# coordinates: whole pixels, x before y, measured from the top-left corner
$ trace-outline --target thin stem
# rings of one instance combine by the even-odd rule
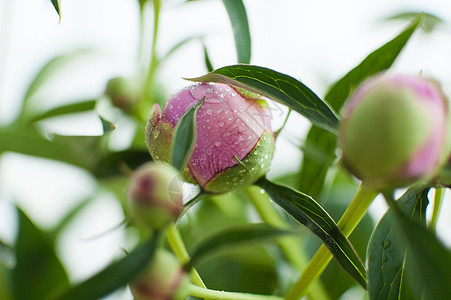
[[[303,273],[293,286],[285,298],[285,300],[295,300],[299,299],[306,294],[312,282],[314,282],[322,273],[332,258],[332,255],[326,247],[322,245],[314,256],[310,261]],[[338,223],[338,226],[346,237],[348,237],[359,223],[365,214],[368,208],[378,194],[379,193],[362,185],[361,185],[357,193],[349,206]]]
[[[289,108],[288,112],[284,121],[282,125],[278,130],[274,132],[274,136],[276,140],[278,136],[281,132],[287,123],[287,122],[292,111],[292,110],[293,109]]]
[[[153,0],[154,21],[153,30],[153,37],[151,49],[150,65],[149,66],[147,76],[145,82],[145,84],[143,96],[144,100],[148,99],[152,95],[154,87],[154,79],[158,63],[158,60],[156,52],[159,28],[159,21],[161,5],[161,0]]]
[[[429,226],[430,229],[435,231],[435,230],[440,212],[444,197],[445,192],[445,188],[436,188],[435,190],[434,203],[433,210]]]
[[[221,291],[202,288],[198,286],[191,284],[189,287],[189,293],[191,296],[203,298],[210,298],[218,300],[283,300],[281,297],[264,295],[259,295],[246,293],[232,292]]]
[[[245,189],[245,191],[260,216],[265,223],[281,229],[289,228],[289,226],[283,219],[271,203],[267,193],[260,193],[260,188],[256,186],[250,186]],[[297,238],[288,237],[278,239],[278,245],[285,255],[288,261],[300,272],[307,266],[308,259],[306,254],[301,246]],[[320,282],[315,282],[313,285],[311,290],[308,295],[310,300],[328,300],[329,296]]]
[[[140,66],[144,66],[146,65],[146,61],[144,58],[145,49],[146,45],[146,21],[145,23],[146,16],[145,18],[146,12],[146,5],[147,1],[139,1],[139,39],[138,54],[137,59],[138,57],[138,62]]]
[[[190,258],[186,248],[179,231],[174,223],[171,223],[166,230],[166,236],[169,244],[176,256],[183,265],[189,262]],[[203,288],[207,288],[206,287],[197,271],[194,269],[192,269],[191,274],[191,279],[194,284]]]
[[[202,190],[197,194],[190,200],[186,203],[185,202],[184,207],[182,213],[181,213],[177,222],[178,223],[181,219],[187,212],[187,211],[201,200],[206,193],[204,193],[206,192]]]

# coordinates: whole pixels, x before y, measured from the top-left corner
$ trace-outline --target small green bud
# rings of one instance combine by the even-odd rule
[[[369,185],[379,188],[392,188],[408,185],[418,180],[433,175],[446,155],[448,128],[448,103],[439,86],[434,81],[418,76],[395,75],[391,77],[379,75],[364,82],[356,91],[346,105],[340,129],[339,144],[343,154],[343,163],[353,174]]]
[[[189,280],[185,270],[171,253],[164,250],[158,250],[148,266],[138,278],[135,282],[131,283],[130,288],[135,300],[184,300],[188,295],[188,288]]]
[[[181,187],[179,183],[179,174],[171,165],[164,163],[149,162],[138,168],[132,175],[128,189],[127,208],[132,222],[154,229],[159,229],[178,218],[183,209],[183,203]]]
[[[125,111],[129,111],[133,109],[138,99],[138,89],[137,84],[130,79],[122,77],[117,77],[110,79],[107,83],[105,91],[105,95],[110,99],[112,104],[116,107],[120,109]]]

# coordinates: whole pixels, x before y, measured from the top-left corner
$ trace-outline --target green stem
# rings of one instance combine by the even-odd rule
[[[260,188],[256,186],[249,186],[245,191],[260,216],[265,223],[278,228],[284,229],[289,228],[289,226],[271,203],[267,193],[260,193]],[[300,244],[298,238],[288,237],[278,239],[278,245],[285,255],[288,261],[300,272],[307,266],[308,259],[306,254]],[[328,300],[329,296],[320,282],[314,282],[308,296],[310,300]]]
[[[191,296],[203,298],[209,298],[219,300],[283,300],[281,297],[264,295],[260,295],[245,293],[231,292],[212,290],[204,288],[191,284],[189,287],[189,293]]]
[[[439,215],[443,201],[445,192],[445,188],[436,188],[435,191],[434,203],[433,210],[429,226],[430,229],[435,231]]]
[[[292,110],[293,109],[289,108],[288,112],[284,121],[282,125],[278,130],[274,132],[274,136],[276,140],[277,138],[287,123],[290,115],[292,111]]]
[[[296,300],[301,298],[308,291],[309,287],[322,273],[332,258],[332,255],[326,247],[323,244],[310,261],[303,273],[293,286],[286,296],[284,300]],[[346,237],[348,237],[359,223],[365,214],[368,208],[378,194],[379,193],[362,185],[361,185],[357,193],[349,206],[338,223],[338,226]]]
[[[153,30],[153,37],[151,49],[151,57],[147,75],[145,82],[144,93],[143,97],[144,101],[150,98],[153,93],[154,85],[154,80],[156,71],[158,64],[158,60],[156,52],[157,41],[158,39],[159,21],[161,5],[161,0],[153,0],[154,21]]]
[[[186,248],[179,231],[174,223],[171,223],[166,230],[166,236],[169,244],[174,253],[179,260],[183,265],[189,262],[190,258]],[[196,270],[192,268],[191,275],[191,279],[193,283],[200,287],[205,288],[206,287],[200,276]]]

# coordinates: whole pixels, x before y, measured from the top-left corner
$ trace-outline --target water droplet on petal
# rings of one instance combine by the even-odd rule
[[[224,126],[224,122],[220,122],[218,123],[219,127],[223,127]]]
[[[208,109],[206,113],[209,115],[212,115],[214,111],[214,110],[210,108],[211,109]]]
[[[211,87],[207,87],[209,88],[206,88],[205,92],[206,90],[206,94],[207,92],[208,94],[212,92],[213,89]]]
[[[219,147],[219,145],[220,147],[222,143],[220,141],[216,141],[215,144],[215,146]]]

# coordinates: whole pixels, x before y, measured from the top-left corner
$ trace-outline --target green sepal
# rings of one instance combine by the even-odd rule
[[[252,184],[258,179],[268,172],[273,155],[274,149],[274,138],[272,132],[265,132],[262,136],[257,144],[254,148],[244,159],[240,161],[234,166],[225,170],[214,177],[205,185],[204,190],[215,193],[223,193],[234,189]]]

